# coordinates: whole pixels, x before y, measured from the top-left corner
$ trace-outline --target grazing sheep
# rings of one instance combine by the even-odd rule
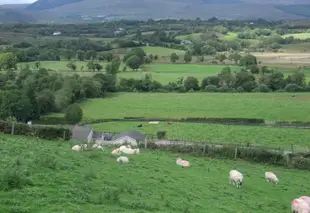
[[[190,167],[190,165],[189,161],[184,160],[180,158],[177,158],[176,163],[178,165],[182,166],[182,168],[186,167]]]
[[[159,124],[159,121],[150,121],[149,124]]]
[[[74,145],[72,148],[73,151],[81,151],[81,146],[78,145]]]
[[[115,149],[110,153],[113,155],[120,155],[121,153],[120,149],[118,148],[119,149]]]
[[[87,149],[87,144],[82,144],[81,146],[79,145],[74,145],[72,148],[73,151],[82,151]]]
[[[120,163],[128,163],[129,161],[129,159],[128,158],[124,156],[119,156],[121,157],[118,157],[116,161]]]
[[[121,146],[119,149],[120,151],[126,154],[140,154],[139,149],[132,149],[127,147]]]
[[[300,199],[304,200],[310,207],[310,197],[308,196],[302,196],[298,199]]]
[[[130,148],[132,148],[131,145],[126,145],[128,146],[123,145],[119,147],[120,150],[126,148],[132,149]]]
[[[92,148],[97,148],[98,146],[98,144],[93,144]]]
[[[103,149],[103,147],[101,145],[95,144],[92,146],[92,148],[97,149]]]
[[[243,176],[239,171],[235,170],[231,170],[229,173],[229,180],[230,184],[231,184],[235,185],[236,183],[237,188],[240,188],[243,184]]]
[[[291,205],[292,213],[309,213],[310,211],[310,206],[303,200],[298,198],[293,200]]]
[[[278,178],[277,177],[274,173],[270,172],[265,172],[265,180],[266,178],[267,182],[271,182],[275,184],[278,184],[279,182]]]

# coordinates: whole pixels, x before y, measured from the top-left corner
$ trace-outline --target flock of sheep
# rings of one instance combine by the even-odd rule
[[[292,209],[292,213],[310,213],[310,197],[306,196],[302,196],[298,198],[297,198],[292,201],[291,207]],[[234,185],[238,188],[242,188],[241,187],[243,184],[244,179],[243,174],[236,170],[231,170],[229,173],[229,183]],[[132,149],[130,145],[124,146],[126,145],[123,145],[118,148],[113,150],[111,153],[113,155],[121,155],[122,153],[130,155],[138,154],[139,156],[140,152],[141,151],[137,148],[138,149]],[[265,178],[267,182],[273,183],[275,184],[279,184],[279,181],[277,177],[274,173],[270,172],[265,172]],[[178,165],[182,167],[182,168],[186,167],[190,167],[190,162],[180,158],[177,158],[176,163]],[[73,152],[74,151],[81,151],[86,150],[88,146],[87,144],[82,144],[84,145],[76,145],[72,147]],[[120,163],[128,163],[129,161],[128,157],[124,156],[119,156],[116,161]],[[104,148],[99,145],[95,144],[91,147],[94,149],[102,149]]]

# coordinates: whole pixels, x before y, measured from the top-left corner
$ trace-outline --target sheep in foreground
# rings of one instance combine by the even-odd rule
[[[180,158],[177,158],[176,163],[178,165],[182,166],[182,168],[186,167],[190,167],[190,165],[189,161],[184,160]]]
[[[304,200],[310,207],[310,197],[308,196],[302,196],[298,199],[300,199]]]
[[[82,144],[81,146],[79,145],[74,145],[72,148],[73,151],[82,151],[87,149],[87,144]]]
[[[231,170],[229,173],[229,183],[237,186],[237,188],[240,188],[243,184],[243,176],[239,171],[235,170]]]
[[[113,155],[120,155],[121,153],[120,149],[118,148],[116,149],[115,149],[110,153]]]
[[[95,144],[91,147],[95,149],[98,148],[96,149],[101,149],[102,151],[103,147],[97,144]]]
[[[310,206],[303,200],[298,198],[293,200],[291,205],[292,211],[292,213],[310,213]]]
[[[139,149],[133,149],[126,147],[123,146],[118,149],[123,153],[128,154],[140,154]]]
[[[267,181],[268,182],[275,183],[273,184],[278,184],[279,182],[278,178],[277,177],[274,173],[270,172],[265,172],[265,178]]]
[[[128,158],[124,156],[119,156],[121,157],[118,157],[116,161],[120,163],[128,163],[129,161],[129,159]]]

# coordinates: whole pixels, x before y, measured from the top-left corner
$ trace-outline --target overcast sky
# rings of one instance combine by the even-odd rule
[[[28,3],[32,3],[36,1],[37,0],[0,0],[0,5],[3,4],[15,4]]]

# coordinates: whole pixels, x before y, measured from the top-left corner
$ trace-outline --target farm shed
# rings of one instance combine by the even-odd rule
[[[75,125],[72,130],[72,135],[71,139],[76,140],[81,142],[85,142],[90,143],[92,141],[93,137],[93,131],[91,126],[81,126]]]

